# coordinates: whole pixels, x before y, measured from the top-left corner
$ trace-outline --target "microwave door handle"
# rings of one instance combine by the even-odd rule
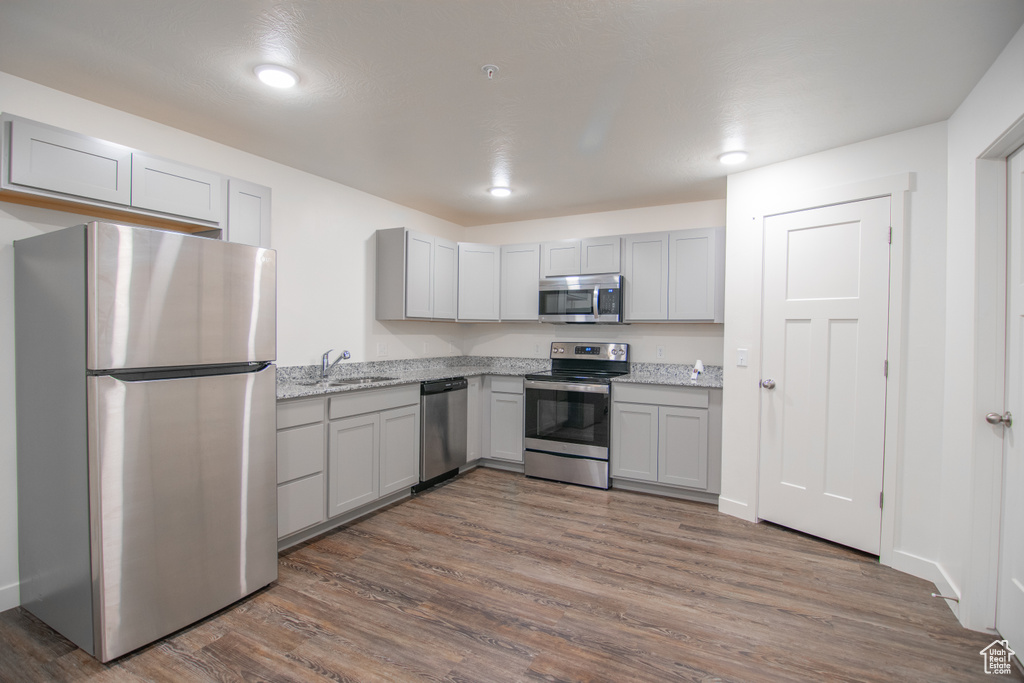
[[[592,313],[596,318],[599,314],[599,301],[600,287],[596,285],[593,290],[593,304]]]

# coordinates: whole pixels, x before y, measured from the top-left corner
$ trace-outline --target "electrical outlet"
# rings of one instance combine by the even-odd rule
[[[535,355],[541,355],[541,344],[539,343],[535,343],[535,352],[534,350]]]
[[[748,349],[742,348],[737,349],[737,367],[748,367]]]
[[[377,342],[377,356],[382,357],[388,355],[388,348],[387,343],[381,342]]]
[[[665,355],[665,350],[664,346],[657,346],[656,349],[656,357],[659,359],[663,359]]]

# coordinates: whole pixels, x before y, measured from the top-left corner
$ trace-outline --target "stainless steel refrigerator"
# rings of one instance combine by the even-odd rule
[[[95,222],[14,242],[20,591],[22,606],[102,662],[116,658],[203,618],[277,579],[275,356],[276,352],[276,252],[171,232]]]

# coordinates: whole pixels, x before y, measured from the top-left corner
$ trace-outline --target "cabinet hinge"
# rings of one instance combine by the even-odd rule
[[[890,225],[888,233],[888,242],[891,246],[892,242],[892,228]]]
[[[888,360],[885,360],[884,363],[884,370],[883,368],[884,377],[887,378],[888,376],[888,369],[889,365]]]
[[[880,492],[879,497],[879,505],[880,509],[883,508],[884,496],[884,492]]]

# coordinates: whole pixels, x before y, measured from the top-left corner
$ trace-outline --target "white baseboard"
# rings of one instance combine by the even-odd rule
[[[751,522],[757,522],[752,507],[745,503],[733,500],[720,495],[718,499],[718,506],[720,512]]]
[[[938,562],[925,559],[904,551],[894,550],[892,567],[897,570],[931,582],[935,585],[937,594],[950,597],[960,598],[961,594],[947,573]],[[942,600],[951,610],[959,621],[959,602],[952,600]]]
[[[5,611],[20,605],[20,583],[16,583],[0,587],[0,611]]]

